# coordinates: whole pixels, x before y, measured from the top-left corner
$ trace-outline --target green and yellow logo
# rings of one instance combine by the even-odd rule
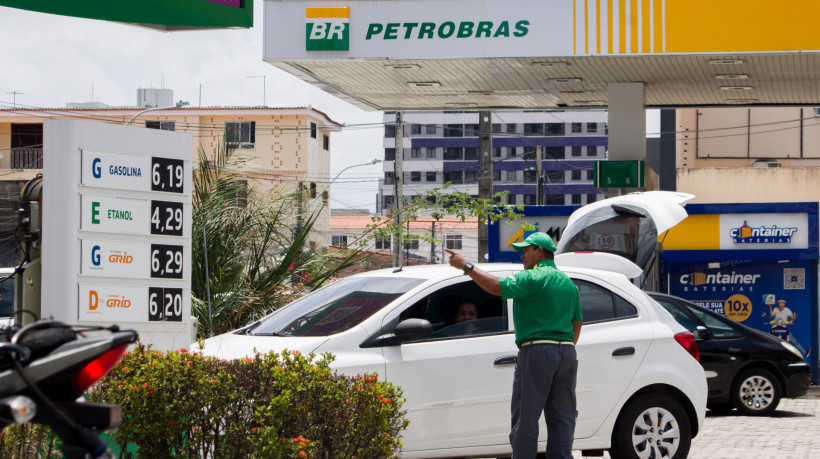
[[[318,7],[316,8],[306,8],[306,51],[345,51],[349,50],[349,7]]]

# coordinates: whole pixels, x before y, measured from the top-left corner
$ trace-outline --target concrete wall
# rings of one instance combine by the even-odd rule
[[[677,173],[677,191],[695,194],[694,203],[733,203],[756,202],[785,202],[818,201],[820,197],[820,168],[765,168],[745,167],[741,168],[721,167],[686,169],[678,168]]]

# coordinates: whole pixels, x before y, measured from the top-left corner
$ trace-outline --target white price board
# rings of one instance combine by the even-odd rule
[[[88,276],[138,278],[148,277],[150,273],[150,244],[142,243],[115,241],[100,241],[83,239],[81,243],[82,248],[81,275]]]
[[[190,302],[190,291],[186,288],[169,288],[134,285],[107,285],[81,284],[79,286],[79,320],[98,321],[115,323],[130,322],[181,322],[186,309],[182,306]]]
[[[152,200],[90,195],[83,194],[81,198],[81,230],[88,231],[114,233],[123,233],[141,235],[161,235],[184,236],[184,220],[185,213],[190,211],[190,205],[176,201]]]

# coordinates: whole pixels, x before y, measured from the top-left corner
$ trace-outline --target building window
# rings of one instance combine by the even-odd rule
[[[512,134],[518,133],[517,132],[517,125],[513,123],[514,124],[507,124],[506,127],[506,132]]]
[[[410,181],[413,182],[420,182],[421,180],[421,172],[419,171],[412,171],[410,174]]]
[[[309,186],[310,194],[310,199],[315,199],[317,195],[317,187],[315,182],[311,182]]]
[[[571,154],[573,157],[577,157],[582,156],[582,147],[580,146],[572,146]]]
[[[537,171],[533,170],[525,170],[524,173],[523,178],[524,176],[523,182],[526,183],[536,183],[537,177]]]
[[[493,173],[493,180],[496,181],[500,181],[501,179],[501,171],[499,170],[494,170]]]
[[[593,146],[587,146],[587,156],[597,156],[597,147]]]
[[[253,149],[255,145],[255,122],[226,122],[225,124],[227,144],[229,148],[246,149]]]
[[[546,184],[553,184],[564,183],[564,171],[547,171],[546,174]]]
[[[391,245],[391,240],[389,236],[385,237],[376,237],[375,240],[375,249],[379,250],[386,249],[390,249]]]
[[[507,171],[506,172],[506,180],[510,182],[515,182],[517,178],[517,171],[511,170]]]
[[[469,147],[464,149],[464,159],[467,160],[478,160],[478,148],[469,148]]]
[[[565,159],[565,147],[546,147],[545,155],[545,159]]]
[[[517,153],[517,147],[508,147],[507,152],[507,157],[515,157]]]
[[[412,148],[411,151],[411,158],[421,158],[421,148]]]
[[[516,196],[518,195],[513,194],[509,194],[508,197],[507,201],[508,205],[516,205],[516,200],[517,202]]]
[[[465,171],[464,174],[464,183],[470,184],[477,183],[478,181],[478,172],[476,171]]]
[[[587,203],[592,203],[596,202],[597,198],[597,195],[595,194],[587,194]]]
[[[523,203],[526,205],[536,205],[537,203],[535,194],[527,194],[523,195],[524,198]]]
[[[404,250],[417,250],[419,247],[419,239],[416,237],[410,237],[403,242],[403,246]]]
[[[502,147],[494,147],[493,150],[493,156],[494,158],[498,158],[502,156]]]
[[[395,138],[395,136],[396,128],[394,124],[386,124],[384,128],[385,128],[384,138]]]
[[[450,182],[453,184],[463,184],[463,176],[462,171],[453,171],[449,172],[444,172],[444,182]]]
[[[448,124],[444,126],[444,137],[463,137],[464,131],[464,126],[460,124]]]
[[[564,205],[565,203],[565,199],[563,194],[560,194],[556,195],[549,195],[545,196],[545,200],[544,204],[547,205]]]
[[[572,170],[571,173],[571,180],[574,181],[581,181],[582,179],[582,171],[580,170]]]
[[[498,123],[494,123],[493,125],[492,123],[492,133],[501,133],[502,131],[502,125]]]
[[[593,170],[586,170],[586,179],[592,181],[590,180],[594,180],[593,174]]]
[[[539,135],[544,135],[544,124],[540,123],[524,123],[524,135],[528,136]]]
[[[551,136],[565,136],[565,123],[546,123],[546,135]]]
[[[426,125],[426,134],[430,134],[435,135],[436,133],[436,125]]]
[[[393,206],[394,202],[394,196],[390,195],[388,196],[383,196],[383,207],[386,208]]]
[[[329,135],[323,135],[323,149],[325,150],[329,150]]]
[[[329,194],[328,190],[324,190],[322,193],[323,204],[326,206],[328,205],[329,201]]]
[[[535,160],[537,151],[536,147],[523,147],[523,159],[526,160]]]
[[[385,178],[384,183],[387,185],[389,185],[394,183],[394,179],[395,177],[394,172],[385,172]]]
[[[171,131],[175,131],[175,122],[171,121],[145,121],[146,128],[151,129]]]
[[[332,235],[332,240],[331,242],[333,247],[347,247],[347,235]]]
[[[450,148],[445,148],[444,153],[444,160],[463,160],[463,148],[459,148],[449,147]]]
[[[394,161],[395,159],[395,148],[385,148],[385,161]]]
[[[462,250],[462,235],[447,235],[445,243],[447,249],[454,250]]]
[[[426,157],[431,159],[435,159],[436,157],[436,149],[434,148],[426,148]]]
[[[571,132],[574,133],[581,133],[582,131],[582,123],[578,122],[575,122],[571,123]]]
[[[435,182],[437,178],[437,173],[434,171],[427,171],[426,174],[426,181],[429,182]]]
[[[579,194],[572,194],[571,197],[571,204],[576,205],[580,205],[581,203],[581,195]]]
[[[317,138],[317,126],[316,124],[311,122],[310,125],[310,132],[311,138]]]
[[[466,124],[464,127],[464,137],[475,137],[479,135],[479,125],[477,124]]]
[[[412,124],[410,130],[412,135],[417,135],[421,134],[421,125],[419,124]]]
[[[587,123],[587,132],[590,133],[597,133],[598,131],[598,127],[597,123]]]

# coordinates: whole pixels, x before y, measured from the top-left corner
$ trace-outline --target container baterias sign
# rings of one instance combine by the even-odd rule
[[[253,24],[253,0],[142,0],[138,1],[128,0],[115,1],[107,0],[0,0],[0,6],[4,6],[52,14],[127,23],[165,30],[205,29],[212,28],[250,28]]]
[[[695,0],[608,1],[540,0],[385,0],[334,2],[315,0],[266,0],[264,61],[369,58],[414,59],[500,58],[542,56],[625,55],[730,52],[808,51],[820,49],[820,35],[813,33],[813,20],[820,12],[820,4],[815,0],[795,0],[786,8],[770,8],[762,2]]]

